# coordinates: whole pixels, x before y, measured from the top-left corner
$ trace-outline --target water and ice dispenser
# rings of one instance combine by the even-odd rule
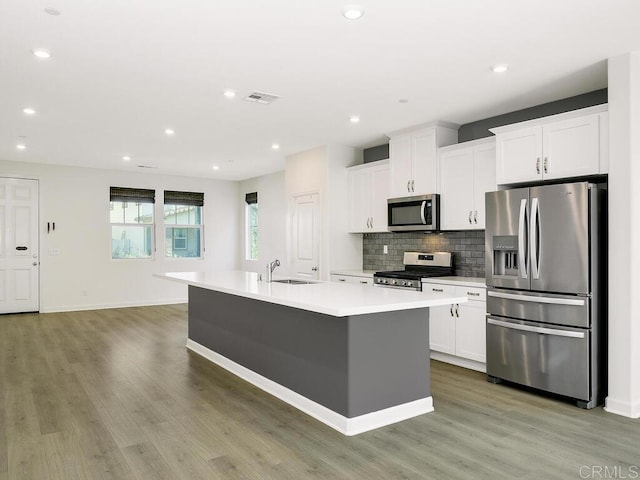
[[[518,277],[518,235],[509,235],[507,236],[492,236],[493,262],[493,276],[497,276]]]

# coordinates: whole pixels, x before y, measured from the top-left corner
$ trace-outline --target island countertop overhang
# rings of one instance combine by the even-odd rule
[[[294,285],[261,281],[258,273],[232,270],[202,272],[194,271],[158,273],[154,277],[220,292],[338,317],[424,308],[454,304],[466,303],[468,299],[464,296],[459,297],[455,296],[448,297],[436,296],[426,292],[407,291],[389,288],[355,284],[346,284],[318,281],[310,284]]]

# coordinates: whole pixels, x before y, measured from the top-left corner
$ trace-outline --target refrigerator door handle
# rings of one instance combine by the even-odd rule
[[[487,317],[487,323],[493,325],[500,326],[506,328],[536,333],[550,335],[583,339],[585,337],[585,333],[565,330],[561,330],[541,327],[537,327],[515,323],[508,322],[494,319],[490,317]]]
[[[525,239],[525,232],[527,225],[527,199],[522,199],[520,204],[518,238],[518,254],[519,270],[523,279],[528,279],[527,264],[527,242]]]
[[[533,197],[531,207],[531,219],[530,217],[531,225],[529,231],[530,231],[531,269],[533,279],[540,279],[540,250],[539,239],[541,235],[540,226],[540,218],[539,199]]]
[[[551,304],[571,306],[585,306],[585,299],[579,298],[575,299],[551,297],[536,296],[532,296],[513,294],[494,291],[488,291],[487,294],[490,297],[527,302],[546,304]]]

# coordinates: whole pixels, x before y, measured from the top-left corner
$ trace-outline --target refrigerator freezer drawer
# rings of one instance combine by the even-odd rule
[[[566,325],[585,328],[590,328],[590,297],[547,294],[529,292],[489,289],[487,293],[487,312],[492,315],[537,322]]]
[[[590,401],[590,330],[584,330],[567,327],[558,327],[532,322],[517,321],[488,315],[487,322],[487,374],[499,378],[523,385],[585,401]]]

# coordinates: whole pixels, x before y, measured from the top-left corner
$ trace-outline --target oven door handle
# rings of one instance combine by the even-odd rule
[[[486,294],[491,297],[525,302],[549,304],[576,306],[585,306],[585,299],[573,299],[550,297],[536,296],[532,296],[513,294],[494,291],[490,291]]]
[[[498,320],[488,317],[486,322],[489,324],[511,329],[541,334],[584,339],[586,333],[572,331],[530,326]]]
[[[426,221],[425,214],[427,201],[422,201],[421,210],[420,209],[421,214],[421,218],[423,226],[424,225],[426,225]]]

